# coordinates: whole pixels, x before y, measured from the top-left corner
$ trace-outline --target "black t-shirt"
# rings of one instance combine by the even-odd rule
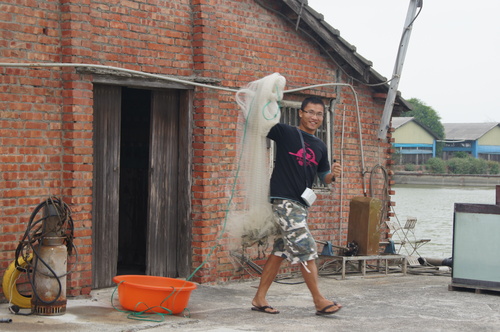
[[[306,172],[307,174],[307,186],[311,188],[316,174],[319,172],[326,172],[330,170],[326,145],[320,139],[313,135],[300,131],[303,138],[306,151],[306,167],[303,166],[303,154],[301,140],[297,128],[286,124],[279,123],[272,127],[267,136],[269,138],[276,142],[276,162],[273,171],[270,184],[270,196],[273,198],[292,199],[306,205],[301,196],[306,187]]]

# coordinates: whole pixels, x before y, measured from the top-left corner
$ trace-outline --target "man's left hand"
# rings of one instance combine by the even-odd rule
[[[340,163],[338,162],[334,162],[332,165],[331,172],[335,178],[339,178],[341,176],[342,168]]]

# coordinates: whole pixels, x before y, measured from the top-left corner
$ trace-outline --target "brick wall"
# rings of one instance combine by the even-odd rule
[[[63,166],[62,145],[62,116],[61,112],[63,92],[60,72],[40,69],[12,68],[0,68],[0,169],[1,173],[0,188],[0,206],[2,212],[0,218],[0,273],[2,277],[5,270],[14,257],[14,251],[26,228],[27,222],[34,207],[40,203],[43,197],[62,194],[62,170]],[[60,62],[58,4],[49,2],[37,11],[22,5],[3,2],[0,9],[0,61],[10,62],[29,61],[45,61]]]
[[[277,71],[287,78],[287,89],[328,82],[345,82],[346,78],[330,60],[322,54],[306,36],[297,33],[293,26],[251,0],[233,1],[210,0],[154,1],[46,1],[25,2],[0,1],[0,62],[54,62],[99,64],[180,77],[199,77],[219,81],[221,86],[236,88]],[[33,208],[49,195],[61,195],[72,208],[80,259],[69,279],[68,295],[89,294],[91,284],[92,226],[93,127],[92,76],[70,68],[2,68],[0,72],[0,141],[1,161],[0,204],[2,211],[0,222],[0,277],[14,256],[14,251]],[[232,183],[235,166],[235,127],[238,111],[233,94],[197,87],[194,94],[192,215],[193,229],[193,268],[197,267],[215,250],[193,279],[199,282],[220,282],[249,276],[236,271],[227,252],[228,238],[220,239],[229,197],[227,187]],[[335,154],[339,157],[343,133],[344,179],[329,191],[321,192],[318,203],[311,209],[311,228],[318,239],[332,240],[345,246],[349,203],[351,197],[363,195],[362,173],[378,164],[387,166],[389,144],[376,139],[376,131],[383,108],[383,101],[372,97],[372,90],[362,86],[356,86],[360,103],[366,168],[361,170],[360,143],[354,99],[349,88],[331,87],[286,96],[287,100],[301,100],[305,94],[313,93],[328,98],[335,98]],[[377,175],[375,193],[381,192],[383,183]]]

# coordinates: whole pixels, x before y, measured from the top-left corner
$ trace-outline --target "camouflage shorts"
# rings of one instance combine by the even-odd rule
[[[275,240],[272,254],[288,259],[293,264],[312,260],[318,257],[316,244],[307,226],[307,220],[308,212],[306,208],[293,200],[279,200],[273,200],[272,206],[274,214],[274,220],[279,224],[278,228],[281,234]]]

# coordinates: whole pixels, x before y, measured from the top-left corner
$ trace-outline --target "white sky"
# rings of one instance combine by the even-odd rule
[[[500,64],[496,64],[500,59],[500,0],[423,0],[423,8],[413,25],[411,36],[398,89],[405,99],[418,98],[437,112],[443,123],[492,122],[500,122]],[[365,58],[373,62],[373,68],[388,79],[392,75],[399,43],[411,0],[308,0],[309,6],[325,16],[325,20],[333,27],[339,30],[342,37],[357,48],[357,52]]]

